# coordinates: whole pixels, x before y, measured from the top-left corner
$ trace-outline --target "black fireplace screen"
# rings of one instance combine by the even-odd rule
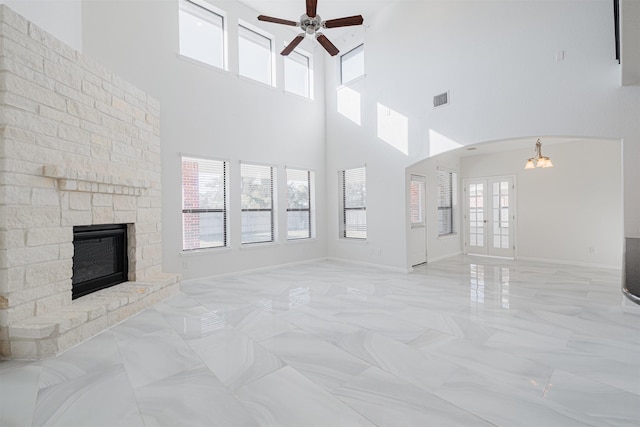
[[[72,286],[72,298],[74,299],[105,288],[124,282],[128,280],[127,239],[127,225],[110,225],[80,226],[74,227],[74,248]]]

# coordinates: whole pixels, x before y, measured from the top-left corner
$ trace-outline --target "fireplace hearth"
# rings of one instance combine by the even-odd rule
[[[128,280],[127,233],[127,228],[126,224],[79,226],[74,227],[74,237],[73,242],[74,248],[72,286],[72,300],[80,297],[124,282]]]

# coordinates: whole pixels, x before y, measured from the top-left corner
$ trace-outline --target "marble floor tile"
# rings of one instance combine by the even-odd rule
[[[237,393],[238,398],[256,418],[261,426],[287,427],[324,426],[340,427],[375,426],[371,422],[326,391],[290,367],[285,367],[240,389]]]
[[[97,373],[109,370],[115,366],[122,365],[123,360],[119,351],[116,340],[113,334],[109,331],[94,337],[82,344],[71,349],[57,357],[43,360],[42,365],[42,374],[40,380],[39,388],[44,388],[72,380],[90,373]]]
[[[42,368],[41,363],[37,362],[9,361],[0,361],[0,425],[10,427],[30,426],[32,423],[39,386]]]
[[[372,365],[331,344],[302,330],[298,329],[279,334],[260,343],[292,367],[317,384],[328,390],[334,389],[371,366]]]
[[[599,419],[604,423],[615,425],[636,426],[640,425],[640,395],[631,393],[576,375],[560,370],[556,370],[551,378],[544,394],[545,398],[577,412],[586,414]]]
[[[200,339],[191,339],[187,341],[189,346],[206,365],[225,385],[234,390],[274,371],[284,366],[282,360],[255,341],[236,329],[227,327]]]
[[[444,400],[437,396],[378,368],[372,367],[337,389],[334,392],[341,400],[381,427],[388,426],[492,426],[494,425]]]
[[[218,426],[222,427],[235,426],[258,426],[257,421],[250,416],[242,405],[233,395],[208,369],[202,367],[184,371],[140,388],[135,391],[139,407],[146,427],[159,426]]]
[[[435,425],[555,426],[640,426],[640,310],[632,311],[621,304],[620,271],[537,262],[458,256],[420,266],[407,274],[331,260],[182,282],[181,292],[56,357],[35,362],[0,361],[0,426],[132,426],[221,425],[230,427],[239,426]]]
[[[134,388],[138,388],[195,367],[203,363],[181,338],[172,330],[156,332],[134,340],[129,340],[119,343],[119,347],[124,366]]]
[[[108,370],[87,374],[69,381],[39,390],[33,421],[33,425],[40,426],[101,426],[110,427],[115,425],[130,426],[144,426],[133,391],[127,375],[122,365],[117,365]]]

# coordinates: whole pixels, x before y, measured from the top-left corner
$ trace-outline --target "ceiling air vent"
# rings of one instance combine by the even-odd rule
[[[449,103],[449,92],[444,92],[444,93],[437,95],[436,94],[433,98],[433,104],[434,108],[446,105]]]

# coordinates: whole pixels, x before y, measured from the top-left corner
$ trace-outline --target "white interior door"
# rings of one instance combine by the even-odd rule
[[[465,253],[472,254],[515,258],[515,186],[513,177],[498,177],[493,178],[465,180],[464,192],[465,196],[465,212],[464,216],[465,230]]]

